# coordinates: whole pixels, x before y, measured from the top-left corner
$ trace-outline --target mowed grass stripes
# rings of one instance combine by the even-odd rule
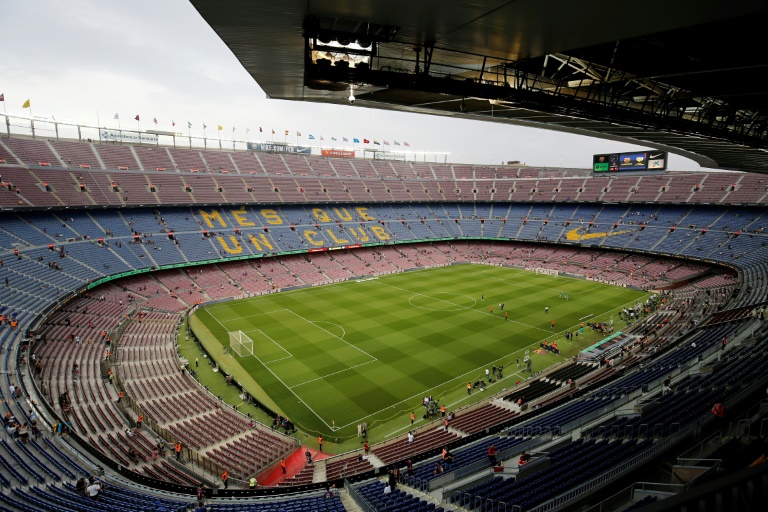
[[[464,390],[467,382],[484,376],[484,368],[502,364],[511,372],[516,358],[522,358],[525,349],[538,347],[542,339],[557,340],[563,353],[561,357],[548,354],[535,360],[537,371],[575,353],[594,339],[578,344],[566,342],[562,331],[576,329],[582,317],[607,319],[611,311],[644,298],[642,292],[582,280],[549,276],[513,269],[475,265],[459,265],[305,289],[207,306],[195,313],[222,345],[228,346],[228,332],[242,330],[254,341],[253,354],[236,360],[291,419],[307,432],[318,432],[337,437],[355,436],[357,424],[365,420],[370,425],[414,409],[425,395],[442,396]],[[503,303],[510,317],[506,321],[498,304]],[[561,292],[571,295],[568,301],[559,298]]]

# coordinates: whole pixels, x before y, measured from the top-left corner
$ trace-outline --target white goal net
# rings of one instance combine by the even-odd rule
[[[237,354],[241,358],[249,355],[253,355],[253,342],[246,334],[241,331],[236,331],[232,332],[229,332],[230,349]]]

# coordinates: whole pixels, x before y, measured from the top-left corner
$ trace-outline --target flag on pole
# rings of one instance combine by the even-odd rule
[[[192,123],[188,121],[188,129],[191,129],[192,125]]]
[[[360,140],[357,138],[353,138],[353,143],[360,143]]]
[[[233,126],[232,131],[234,133],[236,129],[237,128]]]
[[[275,135],[276,133],[274,129],[270,130],[272,131],[272,135]]]
[[[153,120],[154,124],[157,124],[158,122],[156,117],[154,117]]]
[[[203,124],[203,129],[204,131],[207,127],[207,126],[204,122]]]
[[[378,140],[374,140],[374,145],[381,145],[379,141]]]
[[[116,120],[119,120],[119,115],[117,112],[114,116],[115,121]]]
[[[343,141],[346,142],[348,142],[348,138],[344,137],[343,136]]]
[[[301,137],[302,136],[301,132],[297,131],[297,133],[296,131],[297,137]]]
[[[320,139],[322,142],[324,139],[324,138],[321,134]]]
[[[262,127],[259,127],[259,132],[262,133],[263,131]]]
[[[0,94],[0,101],[5,101],[4,98],[4,94]]]
[[[175,120],[172,119],[172,126],[175,127]]]
[[[331,140],[333,141],[337,141],[337,138],[336,137],[332,137]]]
[[[310,134],[309,133],[308,138],[309,140],[313,140],[315,139],[314,135]]]
[[[136,122],[137,121],[140,121],[140,116],[137,114],[135,117]]]
[[[410,144],[408,142],[404,142],[404,145],[408,147],[410,147]]]
[[[363,143],[365,144],[369,144],[371,142],[367,139],[363,139]]]
[[[289,135],[289,130],[285,130],[285,136]]]
[[[218,125],[218,129],[219,131],[223,130],[223,129],[222,125]]]
[[[31,108],[31,104],[30,99],[28,99],[23,103],[22,108]]]
[[[384,145],[390,145],[388,141],[385,140],[383,141]]]
[[[396,141],[394,141],[394,145],[399,146],[400,146],[400,143]]]

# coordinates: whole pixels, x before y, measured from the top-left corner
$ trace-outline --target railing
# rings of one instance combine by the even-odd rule
[[[351,484],[348,480],[344,480],[344,487],[347,491],[349,495],[358,506],[364,512],[377,512],[376,508],[366,500],[360,492],[354,487]]]
[[[714,421],[712,413],[707,412],[692,420],[691,423],[657,443],[642,453],[637,455],[600,475],[530,510],[529,512],[543,512],[554,510],[587,494],[594,491],[618,477],[636,468],[639,464],[660,454],[690,434],[695,434],[704,424]],[[737,403],[759,388],[762,388],[762,383],[758,380],[754,380],[751,385],[746,387],[737,395],[732,398],[732,403]]]
[[[634,469],[641,463],[661,453],[680,440],[686,435],[692,432],[698,424],[694,423],[684,430],[657,443],[644,452],[635,456],[619,465],[604,473],[543,504],[530,510],[530,512],[543,512],[556,509],[566,503],[570,502],[588,492],[595,490],[605,484]]]
[[[686,484],[671,484],[648,482],[637,482],[595,505],[581,512],[613,512],[621,509],[629,503],[637,501],[635,497],[636,493],[644,493],[648,495],[661,494],[679,494],[688,490],[690,483]]]
[[[677,465],[691,467],[705,467],[710,468],[719,467],[722,462],[722,459],[696,458],[685,458],[677,457]]]
[[[416,487],[425,492],[429,492],[445,486],[464,477],[489,469],[489,460],[485,457],[473,463],[444,474],[437,478],[428,481],[422,480],[420,481],[426,484],[422,487]],[[510,459],[522,451],[528,451],[533,448],[551,441],[553,437],[551,431],[548,436],[544,434],[540,437],[530,439],[524,442],[501,451],[497,452],[497,460],[505,460]]]

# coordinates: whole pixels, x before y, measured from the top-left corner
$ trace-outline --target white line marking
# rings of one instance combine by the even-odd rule
[[[259,357],[254,354],[253,357],[255,358],[287,389],[310,411],[328,428],[331,428],[323,418],[318,414],[305,402],[274,372],[265,364],[261,360]],[[211,316],[226,330],[226,327],[217,319],[212,315]]]
[[[287,309],[283,308],[281,309],[250,315],[238,316],[238,317],[221,321],[220,323],[224,322],[225,323],[242,320],[243,319],[252,318],[260,316],[268,315],[284,311],[287,311]]]
[[[268,361],[266,361],[262,364],[270,364],[287,359],[294,357],[295,356],[290,355],[284,357]]]
[[[441,309],[431,308],[424,306],[420,306],[412,302],[412,299],[417,296],[424,296],[418,293],[413,295],[408,299],[409,305],[416,308],[425,310],[430,311],[445,312],[456,311],[461,310],[467,308],[473,308],[477,304],[477,300],[470,296],[465,294],[454,293],[448,292],[432,292],[432,294],[455,295],[461,297],[466,297],[473,301],[472,306],[466,306],[456,305],[456,309]],[[454,304],[443,299],[442,300],[438,299],[442,302],[445,302],[452,305]]]
[[[346,335],[346,332],[344,328],[340,325],[332,322],[320,321],[312,321],[312,323],[316,324],[321,323],[331,325],[333,325],[337,327],[342,330],[342,334],[341,338],[343,339]]]
[[[504,320],[503,316],[494,314],[458,304],[446,300],[433,297],[427,294],[416,292],[392,285],[377,280],[377,283],[409,293],[422,296],[437,301],[446,303],[457,307],[457,310],[464,309],[468,311],[476,312],[488,316]],[[511,323],[514,323],[545,332],[551,332],[548,330],[533,326],[514,320],[506,320]],[[409,299],[409,304],[411,305]]]
[[[336,335],[332,333],[326,329],[309,320],[289,309],[286,310],[304,321],[313,325],[322,330],[328,334],[341,341],[351,347],[366,355],[374,361],[377,361],[378,359],[367,352],[355,346]]]
[[[240,303],[244,301],[251,302],[257,302],[268,299],[273,299],[275,294],[279,293],[282,296],[289,294],[294,295],[301,295],[310,291],[302,288],[297,290],[290,290],[278,292],[272,292],[250,297],[244,297],[241,299],[233,299],[220,304],[213,304],[202,307],[208,310],[220,309],[228,307],[235,302]],[[328,283],[332,285],[337,283]]]
[[[286,353],[289,356],[280,359],[285,359],[289,357],[293,357],[293,355],[286,349],[263,331],[257,328],[258,329],[254,329],[246,331],[241,331],[245,333],[254,332],[258,332],[268,339]],[[273,361],[269,361],[269,363],[276,361],[274,359]]]
[[[320,380],[324,379],[331,376],[371,363],[378,361],[376,360],[370,360],[363,363],[334,372],[297,384],[296,384],[291,388],[294,388]]]

